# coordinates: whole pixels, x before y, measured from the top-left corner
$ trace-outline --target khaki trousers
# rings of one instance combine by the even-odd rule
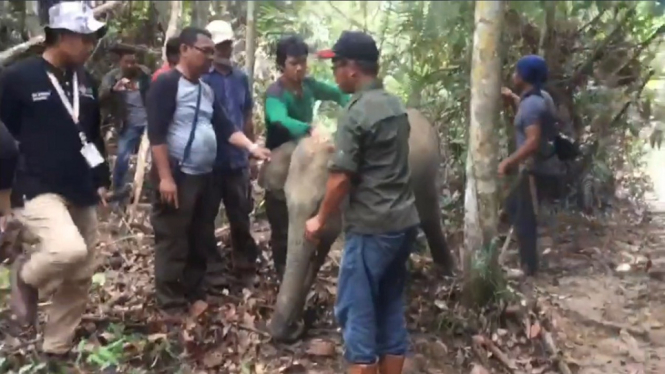
[[[42,194],[26,202],[24,208],[15,210],[16,216],[39,241],[21,271],[21,277],[28,284],[40,290],[40,294],[51,293],[51,304],[48,311],[44,334],[43,352],[62,354],[70,350],[75,331],[80,322],[86,307],[91,279],[96,267],[97,222],[96,207],[79,207],[73,206],[60,196],[55,194]]]

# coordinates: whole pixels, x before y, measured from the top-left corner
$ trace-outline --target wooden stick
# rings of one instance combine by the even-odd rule
[[[511,240],[514,231],[514,227],[512,224],[507,235],[498,257],[499,264],[503,264],[505,260],[505,252],[506,252]]]
[[[561,374],[572,374],[572,373],[565,360],[562,353],[558,349],[555,344],[551,333],[543,329],[541,332],[542,339],[547,351],[550,355],[550,359],[555,362]]]
[[[133,193],[133,201],[129,213],[129,221],[132,222],[135,216],[138,204],[141,196],[146,169],[149,161],[150,144],[147,135],[147,131],[142,135],[141,141],[137,155],[137,160],[134,178]],[[159,186],[153,186],[156,188]]]
[[[39,35],[32,38],[25,42],[19,44],[8,49],[4,51],[0,52],[0,65],[4,65],[16,56],[30,49],[31,48],[40,44],[44,41],[44,35]],[[93,8],[93,13],[96,17],[108,11],[112,10],[123,3],[122,1],[108,1],[108,2],[97,7]]]

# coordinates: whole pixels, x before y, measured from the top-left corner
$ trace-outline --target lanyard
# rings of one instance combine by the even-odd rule
[[[79,118],[80,106],[78,82],[78,78],[76,73],[74,71],[72,83],[73,99],[71,103],[58,80],[52,72],[46,72],[61,101],[67,111],[71,117],[76,126],[79,127],[79,135],[81,142],[85,145],[88,143],[87,138],[79,126]]]

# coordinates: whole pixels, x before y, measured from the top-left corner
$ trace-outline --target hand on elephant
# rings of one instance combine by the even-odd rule
[[[305,238],[310,241],[315,243],[318,242],[320,232],[323,226],[320,217],[317,215],[306,221],[305,227]]]
[[[249,148],[250,155],[255,158],[261,160],[269,160],[271,152],[266,148],[260,146],[256,144],[253,144],[253,146]]]
[[[330,135],[326,130],[319,126],[312,126],[312,128],[310,132],[311,137],[318,143],[324,143],[330,140]]]

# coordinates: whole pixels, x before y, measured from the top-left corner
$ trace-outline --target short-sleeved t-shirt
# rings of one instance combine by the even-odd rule
[[[556,134],[554,122],[554,105],[553,101],[549,95],[542,91],[538,94],[534,93],[528,94],[521,99],[514,122],[516,129],[516,142],[517,148],[521,147],[526,140],[526,130],[529,126],[536,125],[541,126],[541,142],[538,152],[533,158],[532,168],[540,168],[543,163],[554,156],[554,148],[551,142]]]
[[[354,95],[339,120],[335,141],[336,151],[330,164],[330,170],[334,172],[348,172],[352,174],[352,186],[347,207],[344,211],[345,231],[361,234],[376,234],[396,232],[419,224],[419,218],[415,205],[415,199],[410,184],[410,172],[408,163],[410,126],[405,107],[397,97],[386,92],[378,80]]]

